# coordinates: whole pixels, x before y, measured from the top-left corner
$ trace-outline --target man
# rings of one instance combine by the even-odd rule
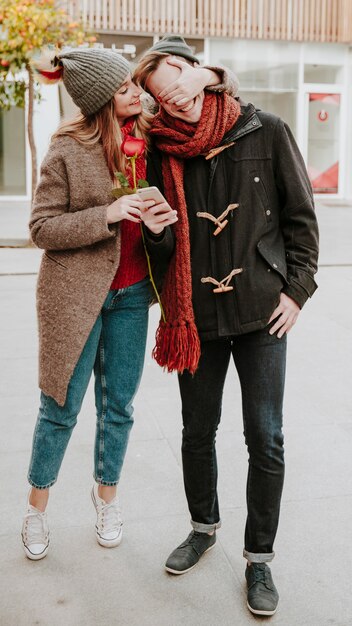
[[[153,157],[149,162],[148,180],[163,191],[172,207],[177,208],[176,247],[165,281],[162,297],[167,321],[160,323],[154,355],[160,365],[179,372],[179,383],[182,402],[183,428],[182,454],[185,488],[193,530],[184,542],[171,553],[166,563],[166,570],[174,574],[182,574],[193,568],[201,556],[215,544],[220,518],[217,492],[216,431],[220,421],[222,394],[229,361],[233,357],[241,385],[245,439],[249,455],[244,556],[247,560],[248,607],[254,614],[271,615],[277,610],[278,596],[268,564],[274,557],[273,545],[278,525],[284,470],[282,419],[287,334],[294,324],[305,302],[315,291],[314,275],[317,269],[318,233],[311,188],[303,161],[289,128],[276,116],[256,110],[252,104],[245,105],[225,94],[202,93],[186,105],[163,100],[181,70],[169,65],[165,52],[151,51],[140,61],[135,74],[136,81],[162,104],[151,131],[154,138]]]

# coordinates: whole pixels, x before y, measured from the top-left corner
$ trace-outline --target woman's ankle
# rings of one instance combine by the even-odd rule
[[[49,489],[38,489],[32,486],[29,496],[29,504],[40,511],[44,512],[46,508],[49,496]]]
[[[116,485],[112,486],[110,486],[99,484],[98,487],[98,496],[107,503],[111,502],[116,496],[117,491],[117,487]]]

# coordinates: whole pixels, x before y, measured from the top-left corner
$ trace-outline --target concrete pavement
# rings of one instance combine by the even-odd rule
[[[37,346],[35,312],[35,281],[41,252],[33,249],[0,249],[0,359],[1,429],[0,450],[1,494],[0,531],[1,571],[0,622],[2,626],[162,626],[246,626],[262,620],[251,615],[246,608],[244,576],[243,541],[247,456],[242,434],[240,388],[232,364],[225,389],[223,417],[218,436],[219,493],[223,525],[216,546],[191,573],[178,577],[168,576],[162,568],[167,555],[189,532],[189,517],[183,492],[180,453],[181,428],[180,409],[176,377],[164,374],[150,358],[158,315],[156,306],[152,310],[145,371],[135,405],[135,424],[119,489],[125,522],[123,543],[112,551],[97,546],[94,535],[94,512],[90,499],[95,415],[92,384],[69,446],[57,485],[53,487],[48,510],[51,530],[51,550],[45,560],[35,563],[26,560],[21,547],[20,530],[27,492],[26,474],[38,402],[37,377]],[[352,251],[349,238],[352,231],[352,208],[319,206],[318,213],[322,238],[321,268],[318,276],[319,288],[312,300],[306,305],[294,330],[290,333],[285,410],[286,461],[287,468],[280,524],[272,570],[281,597],[278,612],[269,622],[274,626],[350,626],[352,622],[352,599],[350,589],[350,564],[352,560],[352,464],[351,357]]]

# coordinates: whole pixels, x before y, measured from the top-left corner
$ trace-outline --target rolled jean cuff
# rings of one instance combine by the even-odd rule
[[[93,477],[96,483],[101,485],[104,486],[115,486],[117,485],[119,481],[118,480],[112,481],[107,481],[93,474]]]
[[[191,519],[191,524],[194,530],[201,533],[207,533],[221,527],[221,520],[219,520],[219,522],[213,524],[209,524],[199,523],[192,520]]]
[[[264,563],[272,561],[275,555],[275,552],[269,553],[252,553],[244,549],[243,551],[243,555],[249,562],[258,563]]]
[[[47,489],[51,487],[56,483],[57,479],[52,480],[52,481],[45,485],[39,485],[34,482],[28,475],[27,478],[27,479],[30,485],[35,488],[39,490],[42,490]]]

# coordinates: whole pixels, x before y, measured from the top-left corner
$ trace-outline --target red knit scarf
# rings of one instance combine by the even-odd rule
[[[178,210],[178,221],[175,226],[176,244],[175,253],[170,263],[163,288],[162,300],[167,322],[161,321],[158,327],[153,355],[158,364],[166,368],[169,372],[175,370],[182,372],[186,369],[193,374],[197,368],[200,355],[200,342],[193,313],[189,228],[184,188],[184,159],[190,158],[203,154],[218,146],[224,136],[234,125],[240,114],[240,104],[226,94],[205,93],[201,119],[197,124],[190,124],[171,116],[162,109],[155,118],[150,133],[156,137],[156,145],[163,152],[162,169],[165,193],[170,206]]]

